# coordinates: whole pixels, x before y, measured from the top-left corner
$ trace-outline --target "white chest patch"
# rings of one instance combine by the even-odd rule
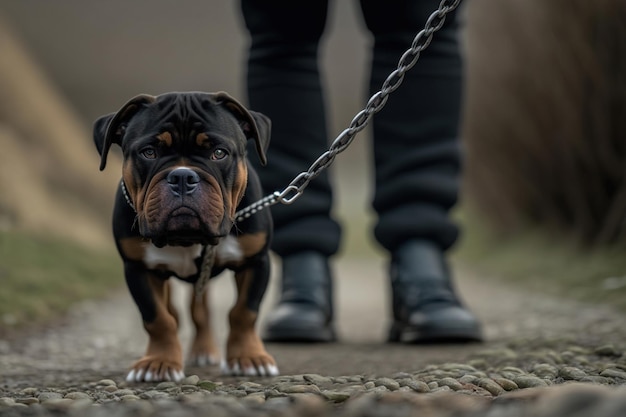
[[[228,235],[218,244],[216,256],[221,263],[237,262],[243,260],[243,253],[239,244],[238,240],[232,235]]]
[[[160,265],[164,266],[179,277],[183,278],[191,276],[197,273],[198,269],[194,260],[201,256],[202,250],[202,245],[198,244],[187,247],[177,246],[166,246],[159,248],[150,243],[146,245],[143,261],[147,267],[153,269]]]

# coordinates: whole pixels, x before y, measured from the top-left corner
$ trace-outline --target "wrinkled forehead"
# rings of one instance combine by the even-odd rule
[[[157,97],[154,107],[155,116],[165,123],[190,126],[196,124],[210,124],[213,126],[225,126],[232,125],[237,126],[234,116],[220,103],[215,100],[214,96],[210,94],[194,93],[169,93]]]
[[[212,95],[197,93],[169,93],[158,96],[156,101],[145,108],[142,113],[146,116],[138,120],[138,126],[133,126],[141,130],[147,130],[159,133],[166,131],[177,137],[182,138],[209,132],[219,133],[231,137],[237,136],[239,132],[238,120],[220,103],[216,101]]]

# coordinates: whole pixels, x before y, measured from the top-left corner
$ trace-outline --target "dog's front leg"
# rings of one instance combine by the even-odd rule
[[[133,364],[126,378],[128,382],[179,380],[184,379],[182,347],[177,335],[178,323],[177,316],[171,302],[169,282],[156,276],[135,263],[126,263],[125,268],[127,285],[141,313],[144,326],[149,336],[148,346],[145,355]]]
[[[258,315],[259,304],[266,289],[269,278],[269,257],[265,256],[260,258],[248,268],[236,272],[235,277],[238,294],[236,302],[229,314],[230,331],[227,342],[226,360],[222,365],[222,372],[226,374],[254,376],[274,376],[279,374],[278,368],[274,359],[266,350],[262,341],[256,331],[255,326]]]
[[[193,292],[191,296],[191,303],[190,308],[191,316],[195,329],[195,337],[191,347],[191,350],[189,355],[188,364],[198,366],[215,365],[219,363],[220,354],[214,340],[213,327],[212,329],[209,301],[209,289],[210,285],[207,285],[203,293],[198,295]]]

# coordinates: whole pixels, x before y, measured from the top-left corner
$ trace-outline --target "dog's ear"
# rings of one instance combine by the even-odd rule
[[[257,152],[262,165],[266,165],[267,161],[266,153],[269,145],[271,133],[271,120],[263,114],[249,110],[227,93],[223,92],[214,93],[216,100],[223,103],[237,118],[244,133],[248,139],[254,139]]]
[[[93,136],[95,144],[101,157],[100,169],[101,171],[105,169],[108,153],[113,143],[121,145],[122,138],[128,122],[137,111],[145,104],[153,103],[157,98],[150,95],[142,94],[130,99],[118,112],[100,117],[95,121],[93,129]]]

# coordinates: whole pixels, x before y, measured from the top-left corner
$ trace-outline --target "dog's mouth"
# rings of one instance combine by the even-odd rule
[[[200,216],[193,209],[186,207],[179,207],[171,212],[167,218],[164,229],[159,235],[151,237],[152,242],[156,247],[171,246],[190,246],[195,244],[210,245],[216,245],[222,236],[213,235],[209,231],[207,227],[202,221]]]
[[[204,246],[212,245],[213,246],[218,244],[221,237],[217,236],[210,237],[193,234],[185,234],[169,235],[154,237],[150,240],[155,247],[161,248],[167,246],[179,246],[188,247],[196,244],[200,244]]]

